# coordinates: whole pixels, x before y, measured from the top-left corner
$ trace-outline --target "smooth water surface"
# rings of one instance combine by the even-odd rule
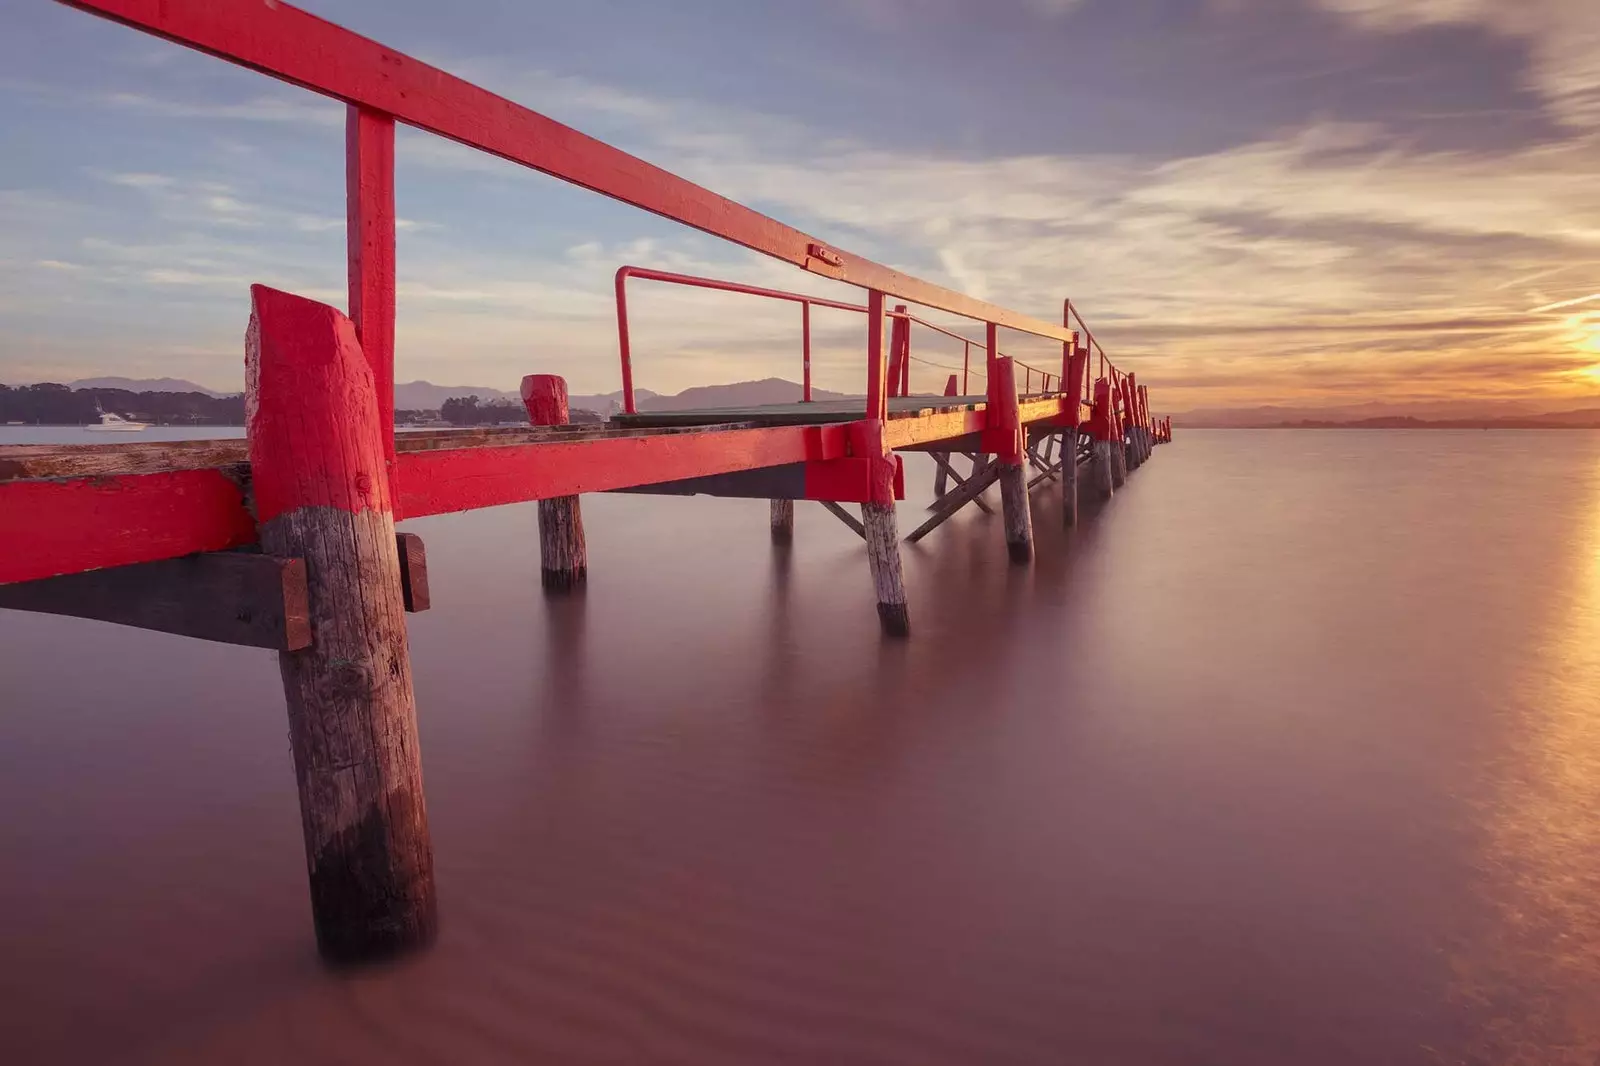
[[[880,640],[861,542],[817,505],[801,505],[794,549],[773,550],[763,501],[586,496],[592,579],[585,596],[548,602],[538,589],[535,509],[526,505],[407,523],[427,541],[435,609],[409,618],[444,930],[434,951],[404,964],[336,975],[315,960],[282,695],[272,654],[74,620],[0,611],[0,1062],[23,1063],[1217,1064],[1583,1064],[1600,1056],[1600,435],[1582,432],[1189,432],[1161,450],[1101,514],[1064,536],[1053,490],[1036,498],[1037,563],[1008,566],[999,521],[970,511],[905,553],[914,635],[905,645]],[[920,521],[931,468],[912,458],[901,532]]]

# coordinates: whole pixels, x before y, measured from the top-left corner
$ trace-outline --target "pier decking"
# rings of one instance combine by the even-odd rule
[[[80,616],[278,650],[289,713],[318,943],[330,960],[364,959],[417,947],[432,938],[436,909],[403,612],[427,609],[426,559],[420,541],[393,528],[402,519],[537,500],[544,585],[557,595],[580,587],[589,568],[580,497],[610,491],[768,499],[774,540],[792,538],[794,501],[818,501],[862,536],[884,633],[907,637],[912,615],[901,576],[896,501],[905,498],[902,450],[930,452],[939,471],[933,513],[907,539],[919,539],[999,484],[1008,555],[1020,565],[1034,556],[1029,493],[1059,480],[1062,523],[1078,522],[1080,499],[1104,501],[1171,431],[1150,410],[1148,389],[1113,363],[1069,300],[1057,325],[963,295],[845,252],[434,68],[286,5],[251,0],[70,0],[71,5],[348,103],[349,312],[256,285],[244,348],[248,420],[246,440],[0,448],[0,606]],[[394,131],[396,121],[439,134],[867,291],[864,305],[624,265],[616,281],[624,412],[605,425],[569,425],[566,383],[531,372],[521,386],[530,426],[396,434],[392,410],[395,290]],[[733,292],[800,305],[802,402],[721,410],[638,412],[624,294],[629,278]],[[811,400],[810,307],[825,306],[864,315],[862,398]],[[961,340],[964,360],[940,397],[908,395],[915,330]],[[1001,351],[1002,329],[1061,344],[1060,365],[1032,367]],[[927,321],[912,305],[982,324],[982,339]]]

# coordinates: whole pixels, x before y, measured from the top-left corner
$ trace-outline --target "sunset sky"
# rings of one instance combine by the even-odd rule
[[[1049,319],[1071,295],[1121,364],[1138,370],[1165,409],[1281,403],[1315,406],[1469,398],[1571,408],[1600,403],[1600,6],[1595,0],[926,0],[524,2],[520,0],[309,0],[307,9],[470,79],[838,245],[940,283]],[[0,74],[0,381],[15,383],[109,374],[183,377],[217,388],[239,389],[248,285],[257,280],[344,305],[342,105],[43,0],[4,0]],[[528,371],[564,372],[577,393],[618,386],[611,272],[625,261],[854,298],[851,291],[523,169],[404,128],[399,139],[399,378],[511,388]],[[735,297],[639,290],[636,381],[656,390],[799,373],[797,313]],[[818,320],[820,386],[862,390],[862,326],[844,316]],[[918,340],[920,354],[945,363],[960,351]],[[945,371],[919,366],[916,387],[937,388]]]

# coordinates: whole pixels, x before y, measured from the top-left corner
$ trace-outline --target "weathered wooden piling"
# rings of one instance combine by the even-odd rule
[[[895,637],[909,636],[909,615],[903,577],[897,528],[894,488],[896,458],[884,448],[881,422],[875,419],[850,424],[852,454],[869,458],[870,500],[862,504],[862,521],[879,616],[884,634]]]
[[[350,320],[329,306],[255,285],[246,356],[248,445],[261,546],[268,554],[305,559],[313,640],[311,647],[279,653],[302,816],[314,922],[320,951],[332,962],[354,962],[383,957],[429,943],[437,929],[433,861],[423,791],[401,580],[379,405],[372,374]]]
[[[1102,378],[1095,382],[1092,429],[1093,440],[1089,483],[1096,496],[1102,500],[1111,499],[1116,485],[1112,456],[1112,417],[1109,382]]]
[[[1033,559],[1033,534],[1027,486],[1025,432],[1020,415],[1014,361],[1008,357],[995,359],[991,365],[989,391],[991,419],[986,448],[994,452],[999,468],[1003,517],[1008,553],[1014,563],[1027,563]]]
[[[1124,432],[1124,417],[1119,383],[1113,380],[1110,387],[1109,425],[1112,481],[1116,488],[1122,488],[1127,483],[1128,473]]]
[[[779,545],[787,545],[792,543],[794,526],[794,501],[789,499],[771,499],[770,504],[770,527],[772,543]]]
[[[1123,413],[1123,425],[1128,468],[1130,472],[1137,470],[1142,463],[1143,456],[1139,446],[1137,429],[1138,423],[1136,392],[1131,372],[1121,382]]]
[[[1080,490],[1078,470],[1079,430],[1078,420],[1083,399],[1085,373],[1089,354],[1088,349],[1075,343],[1067,345],[1063,382],[1063,388],[1066,411],[1062,437],[1062,453],[1063,503],[1062,520],[1065,527],[1076,526],[1079,515],[1079,494]]]
[[[585,583],[587,574],[587,553],[579,497],[571,495],[538,500],[538,520],[540,532],[541,582],[545,589],[558,592],[569,591]],[[567,425],[570,420],[567,383],[558,375],[535,374],[524,377],[521,384],[521,395],[533,426]]]
[[[849,424],[848,437],[851,456],[868,460],[867,500],[862,504],[862,523],[882,631],[893,638],[909,636],[909,615],[905,593],[896,520],[895,479],[898,461],[886,444],[883,431],[888,409],[887,399],[891,392],[884,350],[884,294],[876,289],[869,291],[867,341],[868,387],[866,419]]]

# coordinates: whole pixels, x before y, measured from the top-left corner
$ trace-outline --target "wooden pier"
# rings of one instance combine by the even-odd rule
[[[905,497],[902,451],[929,452],[938,469],[935,505],[907,541],[927,536],[998,483],[1007,555],[1020,566],[1034,558],[1030,493],[1059,482],[1065,526],[1109,498],[1170,434],[1170,421],[1152,415],[1147,388],[1114,364],[1068,300],[1057,325],[959,294],[842,251],[436,69],[286,5],[252,0],[70,0],[71,5],[348,103],[349,312],[257,285],[244,337],[248,422],[246,440],[0,448],[0,607],[89,618],[278,651],[299,790],[317,943],[331,962],[361,961],[420,947],[433,937],[437,913],[404,612],[427,609],[430,597],[423,544],[394,527],[402,519],[537,500],[542,581],[551,595],[571,595],[589,571],[580,496],[601,491],[768,500],[771,537],[780,544],[792,539],[795,501],[817,501],[861,536],[884,633],[909,637],[915,612],[902,581],[897,503]],[[399,121],[522,164],[867,291],[863,305],[630,266],[618,270],[616,286],[624,412],[605,425],[569,424],[565,381],[531,372],[521,386],[530,426],[396,434],[393,427],[394,251],[394,126]],[[638,412],[635,405],[625,296],[628,279],[722,290],[800,305],[803,402],[726,410]],[[857,400],[811,401],[810,309],[819,305],[863,315],[863,393]],[[908,394],[915,337],[926,329],[963,342],[964,361],[941,397]],[[1002,330],[1060,343],[1060,365],[1033,367],[1003,353]],[[941,311],[983,327],[980,339],[929,322],[910,307]]]

